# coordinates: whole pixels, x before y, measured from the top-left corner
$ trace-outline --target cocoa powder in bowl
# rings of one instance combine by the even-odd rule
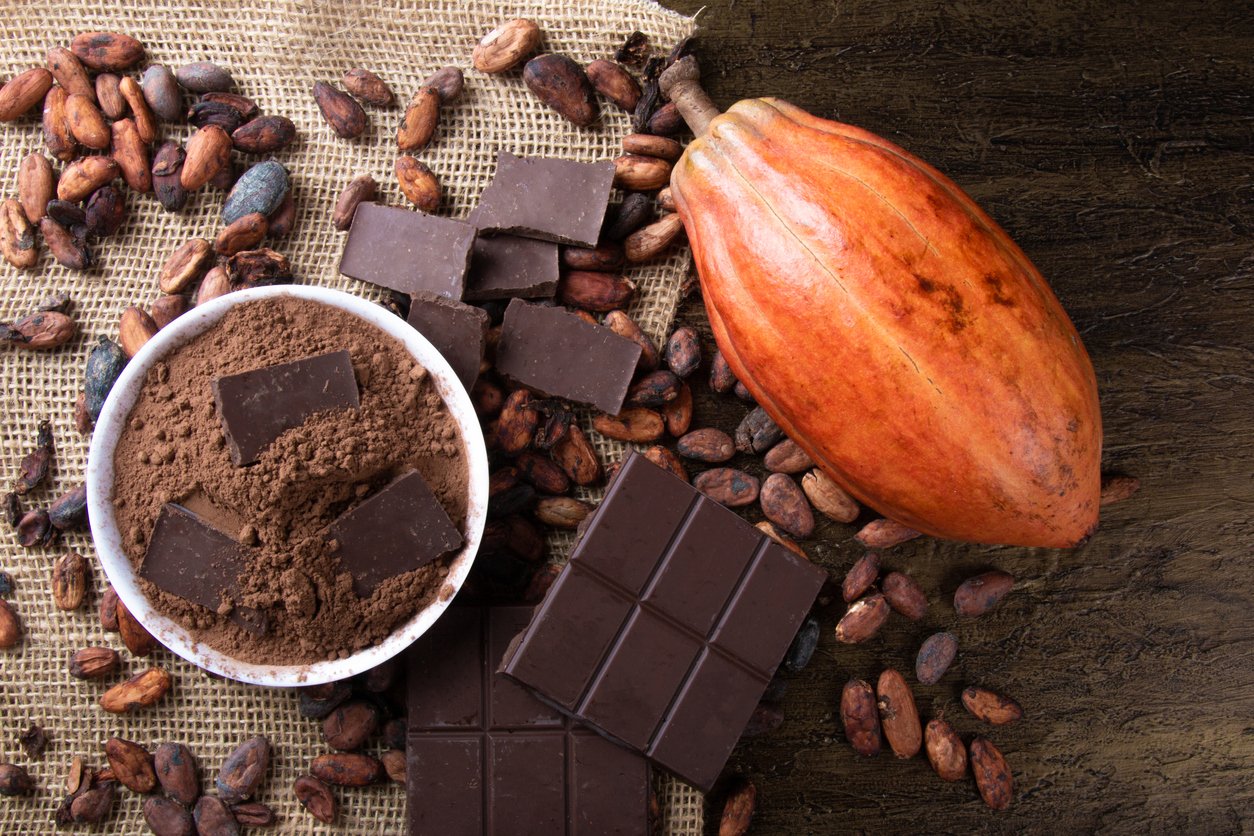
[[[349,312],[307,299],[281,298],[248,302],[231,310],[216,324],[150,367],[115,449],[112,501],[127,557],[138,571],[161,508],[170,501],[183,504],[250,547],[248,571],[240,578],[237,604],[262,610],[269,624],[264,636],[249,633],[221,614],[162,590],[141,578],[139,585],[158,611],[181,624],[196,640],[247,663],[291,665],[345,657],[383,640],[400,624],[434,600],[454,554],[384,582],[369,598],[357,598],[350,577],[327,545],[325,530],[340,514],[412,468],[422,475],[458,530],[466,534],[469,468],[460,433],[429,376],[398,341]],[[214,378],[339,350],[349,350],[359,389],[360,408],[324,411],[280,435],[251,466],[233,465],[210,386]]]

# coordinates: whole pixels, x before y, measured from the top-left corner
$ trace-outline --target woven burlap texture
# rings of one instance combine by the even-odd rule
[[[0,73],[5,79],[28,67],[43,65],[47,48],[66,44],[79,31],[108,30],[133,34],[146,44],[149,60],[174,66],[204,58],[231,68],[239,89],[269,113],[288,115],[297,125],[300,141],[276,157],[290,169],[300,218],[290,237],[273,245],[289,256],[299,280],[380,298],[377,290],[339,276],[336,267],[344,238],[329,222],[335,197],[352,176],[369,172],[381,184],[381,201],[406,206],[393,177],[394,133],[401,111],[367,108],[371,127],[357,141],[339,139],[321,118],[309,92],[315,80],[337,81],[352,66],[372,68],[389,82],[403,103],[430,72],[449,63],[468,68],[471,48],[483,34],[507,18],[531,17],[545,30],[545,48],[584,62],[607,56],[635,28],[663,47],[692,32],[692,21],[643,0],[579,0],[534,4],[478,0],[206,2],[146,0],[106,3],[5,1],[0,16]],[[162,649],[149,660],[134,659],[99,625],[95,608],[105,584],[88,534],[79,532],[55,548],[23,550],[11,533],[0,536],[0,569],[13,575],[16,589],[8,598],[24,622],[26,636],[19,648],[0,652],[0,760],[25,765],[40,788],[32,798],[0,798],[0,831],[18,834],[51,833],[69,762],[75,754],[98,768],[104,767],[103,741],[114,735],[154,747],[164,741],[183,741],[197,753],[207,791],[226,753],[252,734],[264,734],[274,743],[275,759],[259,797],[280,813],[279,833],[404,833],[404,791],[395,784],[337,791],[342,809],[337,827],[318,825],[294,800],[291,784],[323,750],[319,722],[299,718],[295,693],[214,680]],[[128,195],[131,215],[121,231],[99,245],[100,268],[86,274],[65,270],[45,253],[37,269],[21,273],[0,262],[0,320],[17,318],[54,291],[71,294],[82,333],[72,344],[47,354],[6,349],[0,355],[2,474],[16,474],[20,459],[33,447],[39,419],[52,419],[58,445],[52,479],[29,498],[30,505],[41,504],[83,480],[88,442],[74,431],[72,415],[88,350],[98,335],[114,336],[122,309],[154,300],[158,267],[171,249],[193,236],[212,238],[220,227],[221,193],[206,189],[195,195],[181,214],[164,213],[151,195]],[[540,105],[515,73],[492,78],[467,69],[466,93],[458,104],[444,108],[436,141],[421,155],[445,187],[442,214],[464,218],[491,177],[498,150],[592,160],[612,158],[629,126],[628,117],[605,104],[600,125],[581,131]],[[631,313],[655,339],[665,336],[691,259],[684,250],[629,273],[641,289]],[[160,705],[125,718],[106,714],[96,703],[105,686],[147,666],[150,661],[173,671],[176,689]],[[55,610],[50,593],[51,564],[66,549],[86,555],[94,568],[94,593],[80,612]],[[0,129],[0,193],[14,194],[17,165],[28,152],[43,150],[37,111]],[[702,830],[702,797],[681,783],[660,779],[665,833],[698,835]],[[105,683],[76,681],[66,673],[69,654],[91,644],[122,650],[124,671]],[[124,790],[105,829],[114,833],[145,833],[140,796]],[[42,761],[28,759],[16,739],[32,722],[45,728],[53,741]],[[623,454],[598,438],[605,462]],[[186,138],[186,126],[164,126],[165,136]]]

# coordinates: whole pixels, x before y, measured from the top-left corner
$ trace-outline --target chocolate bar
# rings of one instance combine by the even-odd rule
[[[615,164],[609,161],[590,163],[554,158],[522,158],[507,152],[499,152],[495,177],[481,195],[479,204],[472,214],[472,222],[480,229],[576,246],[595,247],[607,208],[615,170]]]
[[[472,301],[513,298],[550,298],[554,296],[559,278],[559,247],[554,243],[509,235],[486,236],[480,235],[475,240],[472,258],[463,298]]]
[[[228,618],[252,633],[265,633],[265,618],[258,610],[238,605],[238,579],[248,568],[248,551],[235,540],[237,533],[229,534],[219,530],[188,509],[170,502],[163,506],[149,540],[139,575],[159,588],[218,613],[225,600],[235,602]]]
[[[407,812],[409,836],[475,836],[507,833],[648,835],[650,779],[647,760],[610,742],[550,708],[516,684],[493,671],[509,639],[528,622],[532,610],[527,607],[451,607],[408,653]]]
[[[500,670],[583,723],[648,756],[652,761],[706,792],[713,785],[827,576],[824,571],[773,542],[738,516],[635,452],[625,462],[563,570],[529,624],[507,651]]]
[[[487,312],[479,308],[426,293],[413,295],[407,322],[426,337],[448,362],[464,387],[469,390],[477,379],[484,354],[486,336],[489,320]]]
[[[514,299],[506,310],[496,353],[496,370],[517,383],[551,396],[591,405],[609,414],[617,414],[621,409],[641,352],[640,346],[605,327],[586,322],[576,315],[561,308],[538,305]]]
[[[461,546],[464,539],[421,475],[414,469],[401,475],[380,491],[344,513],[328,527],[328,538],[345,569],[352,575],[354,591],[361,598],[369,597],[384,581],[401,574],[420,568]]]
[[[338,268],[344,275],[407,294],[426,292],[457,300],[461,300],[476,231],[473,226],[465,222],[364,201],[357,207]]]
[[[312,415],[325,410],[359,407],[359,394],[349,352],[342,350],[217,378],[212,383],[213,394],[233,462],[238,466],[254,463],[265,448],[284,431],[300,425]]]

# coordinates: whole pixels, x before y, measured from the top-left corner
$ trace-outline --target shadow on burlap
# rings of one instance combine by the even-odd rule
[[[427,74],[445,64],[468,65],[471,48],[482,34],[508,17],[531,16],[545,29],[546,49],[568,54],[581,63],[609,55],[629,32],[639,28],[664,48],[691,31],[693,22],[642,0],[579,0],[534,4],[447,0],[358,2],[205,2],[141,0],[97,4],[10,1],[0,19],[0,73],[5,78],[43,62],[46,50],[85,30],[115,30],[135,35],[147,45],[149,60],[174,65],[207,58],[232,69],[239,91],[255,99],[265,112],[288,115],[297,125],[300,139],[277,158],[291,170],[299,216],[294,233],[274,246],[289,256],[299,280],[379,298],[377,290],[339,276],[336,269],[343,238],[328,221],[336,195],[351,177],[368,172],[381,184],[381,201],[406,206],[394,182],[394,132],[401,110],[368,109],[372,125],[357,141],[339,140],[321,118],[309,92],[314,80],[337,81],[350,66],[371,67],[389,82],[403,103]],[[0,798],[4,833],[51,833],[69,762],[76,753],[98,769],[104,766],[103,743],[110,735],[131,739],[151,748],[165,741],[182,741],[194,749],[207,787],[226,754],[249,735],[264,734],[275,744],[274,764],[258,799],[277,808],[280,833],[404,833],[404,792],[395,784],[337,792],[342,809],[338,827],[320,826],[300,808],[289,788],[314,755],[324,751],[318,722],[300,719],[293,693],[209,679],[189,664],[159,649],[150,660],[173,671],[176,690],[158,706],[125,718],[101,711],[95,701],[109,683],[78,682],[66,673],[71,652],[94,643],[123,649],[117,635],[103,632],[94,611],[105,580],[96,568],[93,594],[81,612],[63,613],[52,605],[49,581],[53,560],[67,548],[95,560],[90,537],[81,532],[54,549],[24,551],[10,534],[0,535],[0,569],[14,575],[16,589],[9,599],[24,621],[26,638],[18,649],[0,652],[0,759],[26,766],[40,787],[32,798]],[[29,496],[29,505],[42,504],[83,479],[88,442],[73,429],[72,414],[88,349],[98,334],[114,336],[120,312],[129,304],[147,305],[157,295],[156,274],[167,253],[190,236],[214,237],[223,195],[208,188],[193,196],[182,214],[164,213],[153,197],[128,194],[131,216],[121,231],[98,246],[100,266],[89,274],[67,271],[45,254],[36,270],[19,272],[0,261],[0,320],[13,320],[52,292],[70,292],[82,333],[72,344],[50,353],[0,351],[0,474],[15,474],[21,457],[33,446],[39,419],[51,418],[58,442],[52,481]],[[468,70],[465,97],[443,111],[436,141],[421,155],[444,184],[443,214],[464,218],[491,177],[497,150],[591,160],[612,158],[629,126],[629,118],[607,105],[597,128],[580,131],[543,107],[525,88],[518,73],[490,78]],[[667,259],[629,272],[642,291],[631,312],[655,339],[666,335],[690,258],[683,249]],[[29,151],[44,151],[36,112],[0,129],[0,193],[13,195],[18,164]],[[702,833],[702,798],[694,789],[661,777],[665,833]],[[139,795],[123,790],[106,829],[116,833],[145,833]],[[45,728],[53,741],[42,761],[29,760],[16,738],[32,722]],[[622,448],[594,435],[604,462],[620,459]],[[117,679],[148,666],[123,652],[124,666]],[[185,138],[186,126],[164,126],[166,136]]]

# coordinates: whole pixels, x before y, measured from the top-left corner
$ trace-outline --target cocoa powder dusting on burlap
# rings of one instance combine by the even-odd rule
[[[468,465],[459,432],[429,377],[398,341],[349,313],[309,300],[284,299],[250,302],[229,312],[219,323],[151,368],[115,453],[115,508],[127,555],[138,568],[163,503],[182,502],[250,547],[251,567],[240,582],[241,604],[263,610],[270,625],[264,637],[252,635],[217,613],[141,582],[157,609],[182,624],[197,639],[233,657],[252,662],[292,664],[345,656],[378,642],[432,599],[447,571],[447,558],[387,581],[367,600],[356,597],[350,576],[326,547],[325,528],[340,514],[412,467],[422,474],[453,521],[463,533],[467,510]],[[276,439],[252,466],[236,467],[231,461],[211,389],[213,378],[343,349],[349,350],[360,391],[360,408],[322,412]]]

